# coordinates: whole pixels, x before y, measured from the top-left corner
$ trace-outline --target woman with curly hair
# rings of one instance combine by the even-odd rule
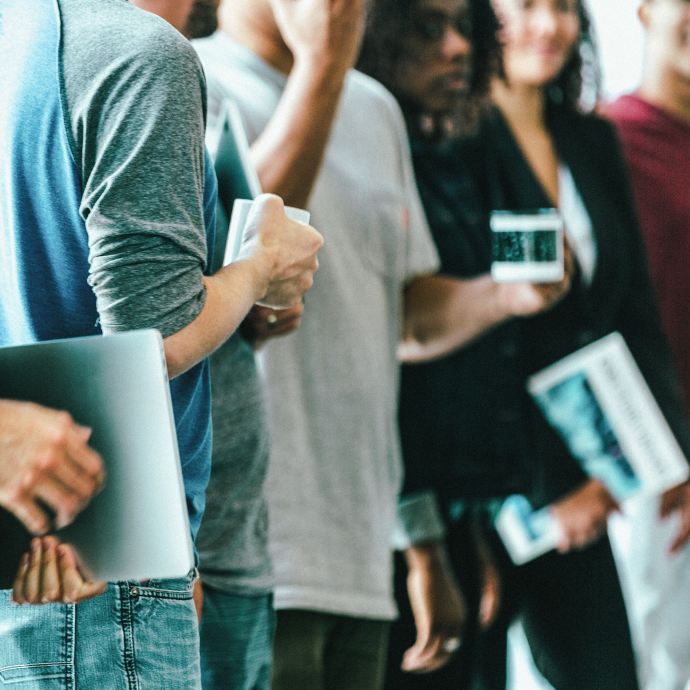
[[[426,558],[420,546],[398,562],[401,620],[392,636],[388,687],[504,690],[506,682],[506,634],[512,621],[521,620],[538,669],[557,690],[636,690],[638,686],[628,620],[606,531],[607,517],[618,507],[603,485],[588,477],[525,392],[526,377],[616,329],[623,335],[687,457],[690,442],[668,346],[660,328],[624,165],[612,126],[584,108],[597,99],[598,71],[588,15],[581,0],[495,0],[494,7],[502,25],[503,73],[490,77],[493,107],[481,113],[479,128],[471,136],[455,137],[478,110],[432,99],[433,71],[450,39],[449,22],[425,21],[450,3],[443,0],[413,3],[431,13],[406,15],[386,25],[375,8],[388,2],[375,1],[368,33],[368,46],[396,39],[400,49],[378,70],[365,54],[359,66],[386,83],[407,112],[418,186],[446,274],[464,280],[468,343],[454,354],[431,363],[403,366],[399,415],[406,474],[403,498],[433,491],[447,528],[445,543],[455,579],[449,575],[443,558]],[[515,212],[557,207],[565,221],[567,242],[565,277],[558,283],[495,283],[489,273],[492,257],[489,218],[494,209]],[[558,549],[517,567],[512,563],[492,525],[497,510],[506,495],[525,494],[535,509],[548,506],[564,534]],[[474,39],[474,77],[491,62],[480,62],[476,12],[462,27],[468,41]],[[426,676],[401,673],[400,661],[406,669],[433,672]],[[450,662],[441,652],[461,647]],[[413,363],[415,353],[402,348],[403,357]],[[687,512],[687,499],[678,504]]]

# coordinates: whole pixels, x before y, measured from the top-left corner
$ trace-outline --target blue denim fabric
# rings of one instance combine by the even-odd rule
[[[235,690],[269,690],[272,670],[272,650],[275,627],[275,612],[273,608],[272,595],[246,596],[229,594],[204,585],[204,607],[200,633],[201,649],[202,686],[204,690],[219,690],[226,687]]]
[[[76,605],[18,606],[11,604],[9,590],[0,591],[0,687],[9,686],[22,690],[195,690],[201,689],[198,644],[198,629],[191,589],[197,574],[193,572],[185,578],[149,581],[145,583],[129,582],[109,583],[106,592],[95,599]]]

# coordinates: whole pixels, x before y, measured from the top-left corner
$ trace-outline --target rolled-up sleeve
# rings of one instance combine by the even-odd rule
[[[429,490],[410,494],[401,498],[398,503],[397,519],[393,537],[393,547],[397,550],[403,550],[415,544],[426,542],[439,541],[445,538],[446,530],[441,514],[436,496],[433,491]]]
[[[159,329],[165,337],[182,329],[198,316],[206,299],[202,276],[206,263],[206,241],[203,210],[204,176],[204,110],[205,88],[203,74],[193,49],[181,38],[163,30],[154,36],[148,50],[124,53],[118,61],[108,63],[75,113],[74,129],[81,158],[84,191],[80,210],[85,221],[88,235],[90,268],[89,282],[95,293],[103,332],[152,327]]]

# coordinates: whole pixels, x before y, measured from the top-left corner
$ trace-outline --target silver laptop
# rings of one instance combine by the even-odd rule
[[[102,455],[107,474],[105,487],[71,525],[59,533],[59,539],[74,545],[84,571],[95,581],[181,577],[193,567],[193,552],[162,339],[157,330],[141,330],[110,335],[68,339],[0,349],[0,396],[33,402],[68,411],[77,422],[92,428],[91,446]]]

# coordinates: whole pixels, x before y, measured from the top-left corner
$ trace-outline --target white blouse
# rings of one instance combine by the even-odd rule
[[[565,227],[565,234],[578,262],[585,285],[590,285],[592,281],[596,267],[597,255],[597,249],[590,218],[568,166],[560,165],[558,172],[559,194],[559,210],[563,218]]]

